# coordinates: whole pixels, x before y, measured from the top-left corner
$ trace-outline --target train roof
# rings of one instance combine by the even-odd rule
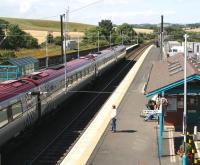
[[[64,69],[66,66],[68,73],[85,65],[86,64],[91,62],[90,60],[86,59],[76,59],[61,65],[56,66],[47,68],[37,72],[34,72],[28,75],[23,76],[21,79],[29,81],[35,84],[35,85],[39,85],[43,83],[47,82],[63,74],[64,74]]]
[[[114,51],[115,48],[115,50],[119,50],[125,48],[123,45],[119,45],[112,48],[109,48],[93,54],[90,54],[84,57],[67,62],[67,63],[56,66],[51,67],[26,75],[22,77],[18,80],[11,80],[5,81],[0,83],[0,102],[1,102],[9,98],[29,90],[35,87],[35,85],[39,85],[55,78],[63,74],[64,74],[64,68],[66,67],[68,73],[73,71],[84,66],[85,65],[90,63],[97,58],[101,57],[106,54],[108,54]]]
[[[23,80],[10,80],[2,82],[0,84],[0,102],[1,102],[7,99],[24,92],[29,90],[34,87],[34,84],[30,82]]]

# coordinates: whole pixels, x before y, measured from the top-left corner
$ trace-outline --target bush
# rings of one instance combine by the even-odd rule
[[[0,52],[0,61],[1,63],[6,61],[7,60],[11,58],[15,58],[16,56],[14,51],[8,50],[3,50],[1,51]]]
[[[99,42],[99,46],[104,46],[110,44],[108,42],[104,40],[100,40]],[[97,44],[98,44],[98,43],[97,42]]]
[[[186,143],[186,153],[191,153],[192,149],[192,146],[190,144]],[[184,149],[184,147],[183,143],[180,147],[180,149],[183,153]]]
[[[54,44],[56,45],[60,45],[61,47],[61,36],[58,36],[54,38]]]

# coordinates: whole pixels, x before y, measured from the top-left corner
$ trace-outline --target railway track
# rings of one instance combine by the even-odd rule
[[[86,87],[81,91],[73,91],[77,93],[77,94],[61,106],[60,110],[55,114],[52,115],[42,123],[28,133],[28,137],[20,139],[20,145],[14,147],[9,150],[2,150],[2,163],[6,165],[19,165],[35,165],[46,164],[50,165],[59,164],[62,160],[67,154],[70,150],[73,145],[84,131],[100,108],[101,106],[107,99],[132,67],[137,60],[141,54],[149,45],[143,45],[131,53],[128,54],[125,61],[122,62],[100,77],[101,81],[96,80],[94,84]],[[78,105],[76,103],[78,99]]]

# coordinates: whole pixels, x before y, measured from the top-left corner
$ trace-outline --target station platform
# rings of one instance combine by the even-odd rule
[[[158,153],[156,130],[157,122],[145,122],[143,118],[140,117],[140,113],[145,107],[147,101],[143,93],[144,86],[148,78],[152,63],[156,60],[158,60],[159,54],[159,49],[153,48],[148,54],[141,67],[119,107],[117,109],[117,133],[112,133],[110,129],[110,124],[107,128],[86,165],[112,165],[110,164],[120,165],[124,164],[129,165],[155,165],[159,164]]]
[[[126,91],[125,87],[121,87],[127,92],[122,96],[122,101],[118,101],[117,108],[117,130],[114,134],[111,130],[111,127],[109,122],[110,118],[110,113],[112,104],[116,103],[116,99],[115,95],[111,97],[103,107],[101,111],[97,116],[98,119],[93,121],[91,125],[93,124],[92,128],[88,128],[81,139],[80,137],[80,143],[76,145],[61,164],[62,165],[69,164],[74,163],[72,164],[102,165],[149,165],[162,165],[179,164],[181,162],[172,160],[170,153],[170,145],[172,145],[168,137],[166,138],[166,142],[163,147],[164,153],[167,153],[163,158],[159,159],[158,152],[158,127],[157,122],[146,122],[140,115],[141,111],[145,108],[145,104],[147,103],[147,99],[144,95],[144,91],[145,85],[148,80],[152,65],[156,61],[160,59],[159,55],[161,51],[153,46],[142,60],[141,64],[138,67],[137,71],[130,73],[135,75],[133,81],[131,79],[130,85]],[[126,79],[121,84],[125,83],[130,80],[128,77],[127,81]],[[120,92],[116,90],[116,95],[120,95]],[[85,163],[85,160],[88,154],[89,157]],[[92,150],[92,154],[90,154],[90,150]],[[108,113],[105,115],[106,111]],[[166,136],[168,136],[167,132]],[[92,140],[88,139],[91,138]]]
[[[107,128],[86,165],[112,165],[110,164],[120,165],[124,164],[129,165],[158,165],[181,164],[181,161],[177,159],[177,157],[173,155],[170,156],[170,145],[173,145],[168,136],[173,134],[173,129],[166,129],[163,150],[164,157],[159,160],[158,153],[158,133],[157,122],[145,122],[143,118],[140,117],[141,110],[145,108],[147,101],[143,93],[143,89],[144,85],[148,78],[149,73],[153,62],[159,59],[159,49],[153,48],[149,53],[144,61],[142,66],[136,76],[124,98],[120,105],[117,109],[118,113],[117,118],[117,132],[115,133],[111,132],[110,124]],[[174,146],[171,147],[174,148]]]

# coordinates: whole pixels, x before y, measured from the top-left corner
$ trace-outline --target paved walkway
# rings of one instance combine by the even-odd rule
[[[159,49],[153,48],[145,60],[140,70],[128,91],[121,104],[118,108],[117,127],[117,132],[113,134],[110,130],[110,126],[108,127],[92,155],[86,164],[91,165],[124,165],[122,164],[131,165],[159,165],[160,161],[158,157],[157,136],[156,122],[145,122],[143,118],[140,117],[140,113],[144,106],[147,101],[142,92],[143,92],[144,85],[148,78],[148,75],[152,65],[153,61],[158,60]],[[164,162],[168,163],[168,159]]]

